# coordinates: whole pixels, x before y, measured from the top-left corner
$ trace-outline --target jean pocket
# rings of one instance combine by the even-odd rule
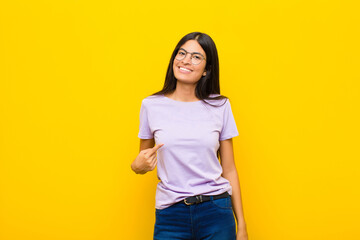
[[[155,214],[157,215],[164,211],[166,209],[159,209],[155,208]]]
[[[221,209],[232,209],[232,204],[231,197],[229,196],[225,198],[223,198],[212,200],[211,199],[212,204]]]
[[[159,209],[155,208],[155,213],[156,215],[163,214],[170,211],[170,214],[172,210],[175,206],[176,205],[172,205],[167,207],[166,207],[162,209]]]

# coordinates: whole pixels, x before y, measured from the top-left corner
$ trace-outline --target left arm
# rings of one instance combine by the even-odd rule
[[[230,183],[232,187],[232,203],[237,223],[238,232],[237,233],[237,240],[247,240],[248,238],[247,234],[246,225],[243,212],[239,180],[237,171],[234,159],[233,146],[232,138],[220,141],[220,158],[223,171],[222,176],[227,179]]]

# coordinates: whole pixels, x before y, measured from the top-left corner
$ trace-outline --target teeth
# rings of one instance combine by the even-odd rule
[[[181,70],[184,70],[190,72],[192,71],[185,68],[180,67]]]

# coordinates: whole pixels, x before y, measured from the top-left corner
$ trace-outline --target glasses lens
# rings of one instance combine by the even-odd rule
[[[177,61],[178,60],[181,60],[185,58],[186,54],[185,51],[181,50],[179,50],[176,56]]]
[[[203,59],[201,55],[197,54],[193,54],[192,61],[192,63],[196,65],[200,63]]]

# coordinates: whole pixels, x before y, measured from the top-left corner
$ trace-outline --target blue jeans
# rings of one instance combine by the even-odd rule
[[[212,196],[210,201],[199,203],[200,204],[187,205],[183,202],[176,203],[164,209],[156,209],[156,220],[154,230],[154,240],[172,240],[176,239],[187,240],[236,240],[236,231],[235,220],[232,207],[231,196],[228,197],[214,200]]]

